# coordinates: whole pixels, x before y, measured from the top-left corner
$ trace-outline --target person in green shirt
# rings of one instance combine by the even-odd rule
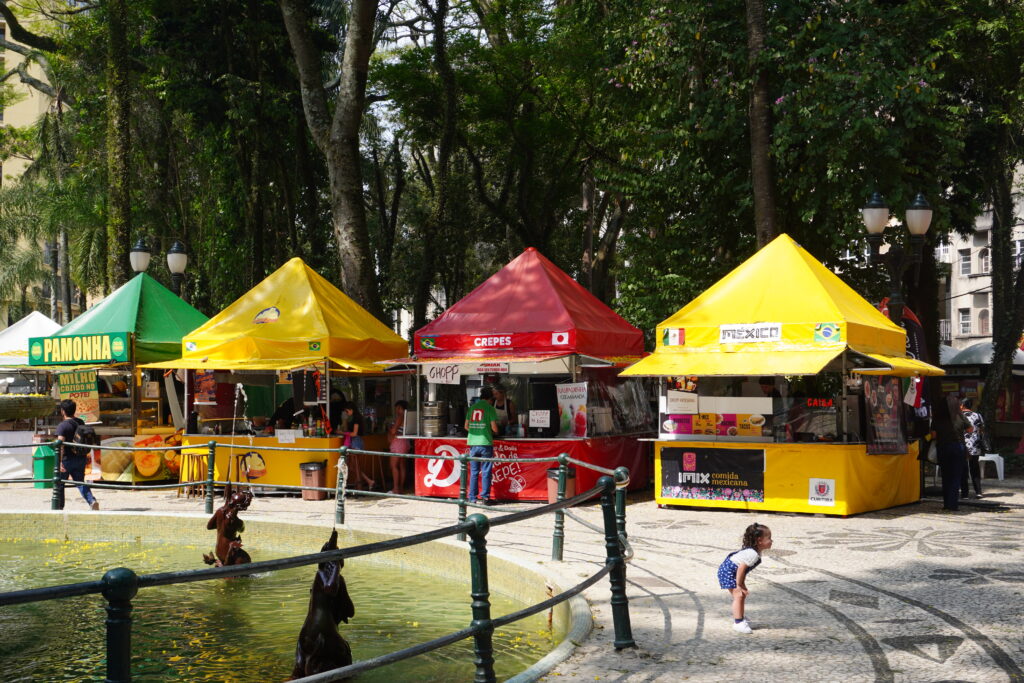
[[[493,390],[489,387],[484,387],[481,391],[478,400],[471,405],[466,413],[465,428],[468,434],[467,444],[470,448],[468,457],[493,458],[493,440],[498,431],[497,414],[493,406],[494,397]],[[486,505],[490,504],[489,498],[493,463],[489,461],[485,462],[470,461],[469,489],[468,496],[470,500]],[[477,494],[478,475],[480,480],[479,485],[479,498]]]

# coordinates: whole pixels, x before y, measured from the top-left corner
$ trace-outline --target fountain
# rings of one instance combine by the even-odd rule
[[[238,581],[208,581],[142,589],[133,601],[133,673],[137,680],[229,680],[244,672],[246,680],[286,680],[296,664],[296,638],[308,617],[311,603],[309,566],[254,575]],[[130,525],[117,515],[73,514],[0,514],[0,591],[95,580],[111,567],[126,566],[141,574],[192,569],[208,532],[206,516],[164,516],[133,512]],[[429,544],[345,562],[345,587],[359,604],[372,605],[343,628],[357,660],[369,659],[464,628],[472,620],[465,546],[454,542]],[[102,680],[105,664],[103,600],[94,595],[9,607],[0,612],[0,658],[4,663],[4,680]],[[560,604],[554,611],[554,634],[544,612],[498,630],[493,638],[498,678],[503,680],[535,664],[561,640],[569,623],[569,607]],[[471,638],[424,656],[359,675],[359,681],[428,680],[472,680],[473,647]],[[312,552],[320,547],[330,527],[249,520],[245,541],[257,561]],[[491,604],[494,615],[509,613],[547,598],[546,578],[491,554]],[[337,543],[342,547],[384,540],[384,535],[339,528]]]

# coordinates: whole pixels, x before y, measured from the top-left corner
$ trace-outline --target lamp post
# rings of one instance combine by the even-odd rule
[[[135,273],[145,272],[151,260],[151,252],[144,237],[140,237],[131,249],[129,254],[130,264]]]
[[[925,234],[930,226],[933,211],[922,193],[918,193],[906,212],[906,226],[910,234],[908,249],[898,242],[890,244],[888,251],[883,255],[880,250],[883,240],[883,233],[889,222],[889,209],[881,195],[875,191],[862,210],[862,218],[867,231],[870,248],[869,263],[874,264],[884,259],[888,271],[890,290],[888,307],[890,320],[900,326],[905,303],[902,291],[903,277],[910,266],[914,266],[914,283],[918,280]]]
[[[180,296],[181,288],[188,260],[188,256],[184,244],[179,240],[175,240],[167,254],[167,261],[168,269],[171,274],[171,280],[172,290],[176,295]]]

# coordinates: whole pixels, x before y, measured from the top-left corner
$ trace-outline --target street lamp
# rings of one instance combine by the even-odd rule
[[[188,256],[183,243],[179,240],[175,240],[167,254],[167,263],[171,276],[172,291],[177,295],[180,295],[181,286],[188,260]]]
[[[151,252],[144,237],[140,237],[136,243],[131,249],[129,255],[131,267],[135,273],[145,272],[150,262],[151,256]]]
[[[909,250],[898,243],[891,244],[887,252],[883,255],[879,252],[883,241],[883,233],[889,222],[889,210],[881,194],[874,192],[862,211],[862,215],[870,248],[869,263],[874,264],[884,258],[889,275],[890,292],[888,306],[890,319],[897,325],[901,324],[903,308],[905,304],[902,292],[903,277],[909,267],[914,265],[914,282],[917,283],[925,235],[930,225],[933,211],[922,193],[918,193],[906,212],[906,225],[910,235]]]

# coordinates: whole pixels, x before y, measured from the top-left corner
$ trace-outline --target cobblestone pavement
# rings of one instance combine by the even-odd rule
[[[573,655],[543,680],[660,681],[715,681],[755,677],[770,681],[935,681],[1024,681],[1024,649],[1020,621],[1024,583],[1022,540],[1024,525],[1024,480],[988,481],[985,498],[954,513],[943,513],[937,500],[844,519],[813,515],[657,508],[647,493],[631,499],[627,514],[629,537],[635,553],[628,571],[632,631],[639,648],[615,653],[607,582],[601,582],[586,593],[594,614],[594,630]],[[577,521],[567,520],[565,563],[551,562],[551,518],[540,518],[491,530],[488,548],[504,555],[514,555],[556,576],[563,588],[575,584],[604,562],[603,538]],[[775,546],[749,580],[748,617],[755,630],[750,636],[733,632],[726,593],[718,588],[714,570],[728,551],[736,549],[742,529],[754,520],[772,527]],[[347,501],[347,523],[354,528],[400,535],[454,523],[456,506],[415,500],[358,498]],[[203,513],[202,500],[177,498],[173,492],[99,492],[101,513]],[[334,501],[305,501],[295,498],[258,497],[244,517],[248,520],[272,519],[330,526],[333,520]],[[49,510],[49,491],[9,486],[3,489],[2,510]],[[587,504],[572,511],[580,520],[600,526],[601,507]],[[68,510],[85,510],[84,502],[73,489],[68,492]]]

